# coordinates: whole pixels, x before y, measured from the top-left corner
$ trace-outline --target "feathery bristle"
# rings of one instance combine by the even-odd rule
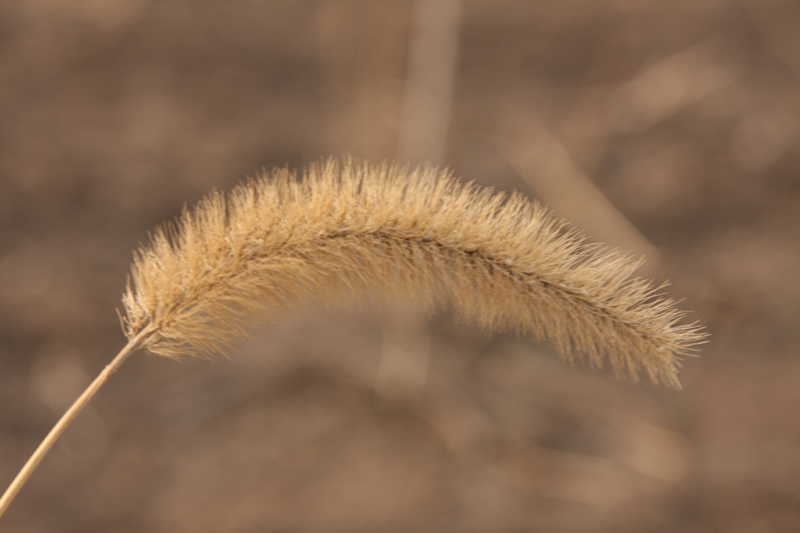
[[[387,298],[404,297],[428,312],[449,304],[463,320],[475,321],[489,330],[515,331],[550,340],[566,360],[585,360],[597,367],[607,358],[618,375],[626,372],[634,381],[642,370],[654,381],[678,387],[677,373],[680,359],[705,337],[698,326],[679,324],[684,315],[646,281],[629,278],[640,263],[624,254],[584,243],[580,234],[568,231],[544,209],[516,194],[508,196],[455,181],[449,174],[432,169],[412,171],[396,166],[330,160],[307,169],[301,181],[285,169],[242,184],[227,197],[214,191],[174,225],[157,231],[149,245],[137,251],[132,268],[132,282],[124,296],[126,334],[130,339],[148,325],[153,329],[141,345],[149,352],[169,357],[225,353],[231,342],[246,332],[254,317],[275,321],[288,312],[321,301],[337,303],[367,291]]]

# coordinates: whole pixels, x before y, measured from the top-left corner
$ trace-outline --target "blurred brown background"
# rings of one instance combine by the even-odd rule
[[[649,257],[641,274],[673,282],[670,291],[713,335],[698,358],[685,361],[682,392],[617,381],[607,372],[563,365],[547,346],[500,335],[490,339],[444,315],[427,318],[401,306],[319,310],[263,329],[230,360],[175,362],[139,355],[124,366],[53,450],[1,522],[3,532],[362,532],[385,531],[749,532],[800,531],[800,362],[798,358],[800,307],[800,4],[795,0],[358,1],[10,0],[0,3],[0,480],[4,487],[53,423],[124,342],[115,316],[133,248],[157,225],[213,188],[226,189],[264,167],[299,167],[331,154],[448,165],[461,178],[538,198],[596,239]]]

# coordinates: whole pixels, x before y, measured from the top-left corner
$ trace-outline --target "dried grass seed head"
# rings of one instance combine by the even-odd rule
[[[597,367],[607,359],[617,374],[627,373],[634,381],[642,370],[654,381],[678,387],[677,372],[682,357],[704,338],[697,325],[681,325],[684,314],[646,281],[630,278],[638,263],[625,254],[584,243],[582,236],[565,228],[543,208],[518,194],[507,196],[454,180],[449,173],[427,168],[410,171],[403,166],[332,160],[308,167],[301,180],[285,168],[244,183],[227,195],[212,193],[191,210],[185,210],[173,229],[158,229],[150,243],[135,254],[131,282],[123,298],[125,332],[130,339],[147,326],[153,329],[142,346],[152,353],[169,357],[226,353],[232,341],[244,334],[254,319],[276,321],[290,312],[321,301],[334,304],[368,291],[384,298],[408,298],[428,312],[449,304],[461,319],[477,323],[489,330],[527,332],[537,339],[549,339],[566,360],[584,360]]]

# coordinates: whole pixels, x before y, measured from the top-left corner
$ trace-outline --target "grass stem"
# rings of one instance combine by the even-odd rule
[[[140,333],[130,340],[65,413],[31,456],[7,489],[0,500],[0,517],[1,517],[46,455],[69,426],[110,377],[126,360],[129,356],[139,348],[143,338],[152,331],[148,328],[144,328]]]

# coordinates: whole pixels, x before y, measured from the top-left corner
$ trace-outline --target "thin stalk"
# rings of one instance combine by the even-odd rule
[[[67,428],[80,413],[113,373],[121,366],[130,355],[140,347],[141,342],[147,334],[151,332],[150,328],[146,327],[126,344],[122,349],[72,405],[56,424],[28,460],[7,489],[0,500],[0,518],[43,459]]]

